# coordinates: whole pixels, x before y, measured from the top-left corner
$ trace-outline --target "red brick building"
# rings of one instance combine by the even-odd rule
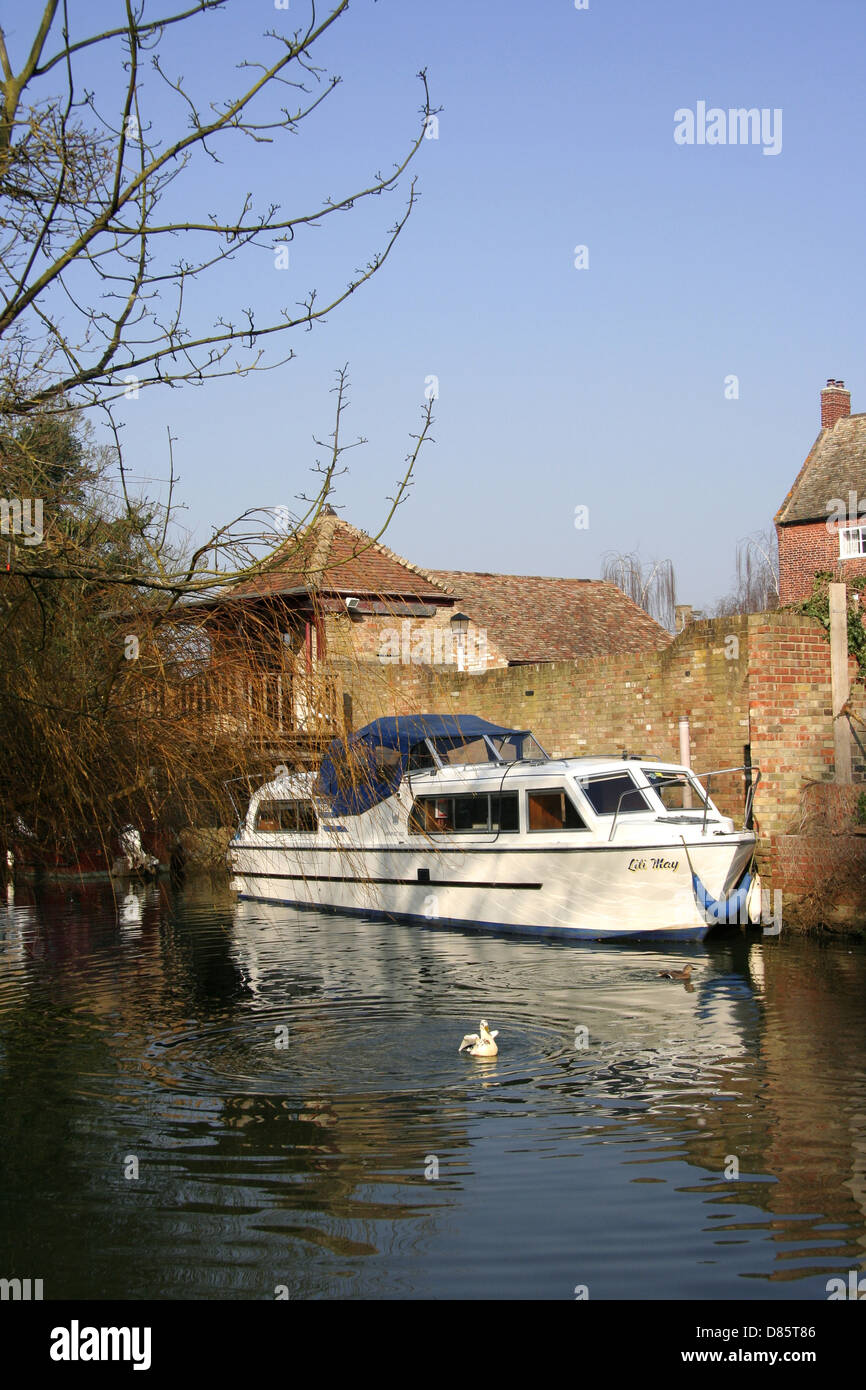
[[[775,518],[779,545],[780,601],[781,605],[808,598],[816,571],[830,571],[840,582],[866,575],[866,414],[851,415],[851,396],[843,381],[829,379],[821,394],[821,430]]]

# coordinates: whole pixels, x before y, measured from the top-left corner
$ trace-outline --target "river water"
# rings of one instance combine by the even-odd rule
[[[866,949],[863,944],[753,937],[665,949],[511,939],[350,919],[234,901],[223,880],[198,879],[176,892],[163,883],[115,897],[103,886],[18,894],[0,913],[0,1277],[43,1278],[45,1298],[572,1298],[825,1299],[827,1278],[866,1266]],[[500,1056],[479,1062],[457,1048],[483,1015],[499,1032]],[[660,980],[659,969],[694,966],[693,986]]]

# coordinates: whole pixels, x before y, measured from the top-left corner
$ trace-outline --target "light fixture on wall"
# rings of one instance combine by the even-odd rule
[[[468,615],[458,611],[450,619],[450,626],[457,639],[457,663],[458,671],[463,672],[466,668],[466,635],[468,631],[470,619]]]

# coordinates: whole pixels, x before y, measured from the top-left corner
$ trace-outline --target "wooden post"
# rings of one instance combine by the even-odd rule
[[[679,749],[680,763],[687,767],[691,767],[690,734],[689,716],[679,716]],[[689,810],[692,806],[692,796],[691,789],[687,782],[683,794],[683,808]]]
[[[850,731],[846,716],[838,717],[849,698],[847,612],[846,585],[839,583],[830,583],[829,590],[831,664],[831,700],[833,712],[835,779],[839,784],[852,784],[852,765]]]

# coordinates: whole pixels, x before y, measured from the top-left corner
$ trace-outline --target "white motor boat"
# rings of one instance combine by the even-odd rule
[[[319,771],[283,775],[257,789],[227,853],[235,888],[243,898],[426,924],[586,939],[699,940],[718,924],[744,921],[756,835],[721,814],[695,774],[686,767],[634,756],[549,759],[528,730],[514,730],[472,716],[432,714],[381,718],[329,748]]]

